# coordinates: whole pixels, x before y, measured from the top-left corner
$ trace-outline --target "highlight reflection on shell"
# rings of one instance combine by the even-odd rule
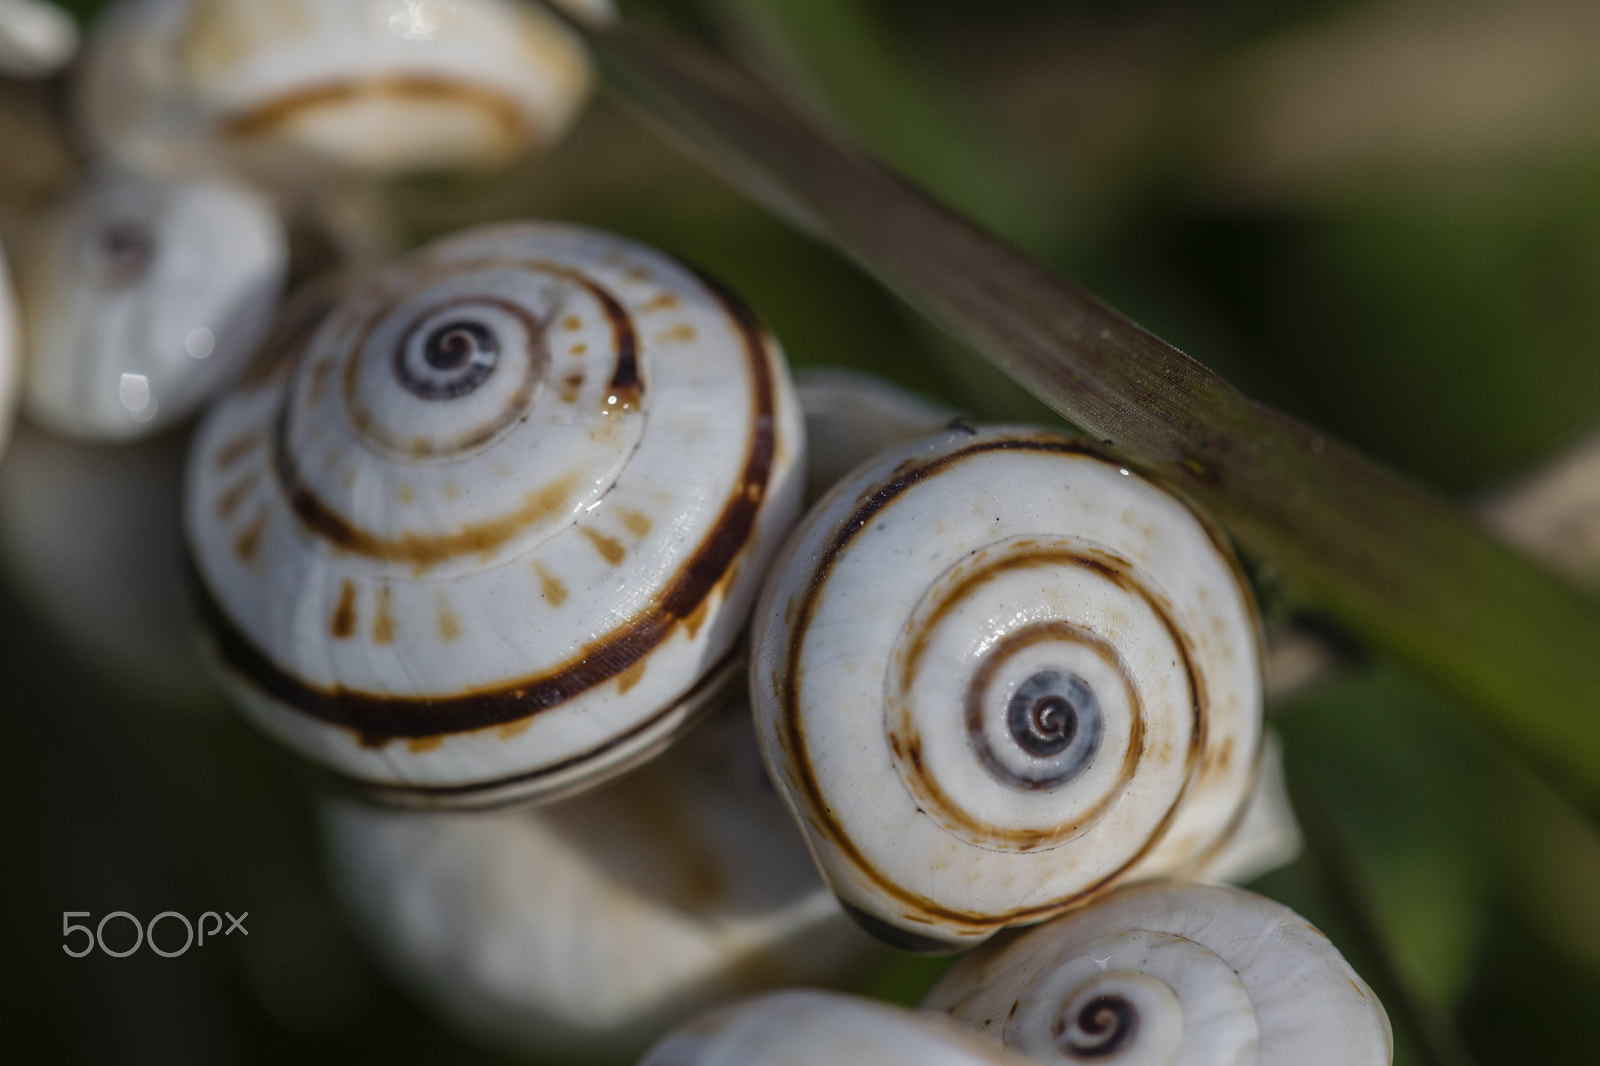
[[[1261,719],[1257,632],[1250,596],[1218,536],[1181,503],[1077,442],[1028,429],[958,427],[891,452],[834,489],[806,519],[778,562],[756,613],[751,678],[764,754],[835,890],[869,925],[902,946],[929,950],[983,939],[1003,926],[1040,920],[1131,878],[1168,872],[1204,861],[1242,818],[1255,781]]]
[[[1161,882],[1124,888],[1098,902],[1001,944],[986,945],[958,962],[926,997],[924,1008],[947,1012],[994,1042],[1043,1063],[1105,1062],[1110,1066],[1152,1063],[1187,1066],[1258,1063],[1262,1066],[1385,1066],[1393,1054],[1388,1019],[1376,998],[1324,935],[1288,908],[1255,894],[1222,886]]]
[[[588,91],[590,77],[584,53],[574,35],[538,5],[496,0],[124,0],[104,16],[89,39],[80,83],[81,109],[92,142],[127,166],[153,173],[183,173],[223,165],[281,185],[302,186],[332,171],[378,176],[406,170],[493,166],[550,141],[563,129]]]
[[[773,543],[799,509],[800,416],[776,345],[739,301],[662,255],[619,238],[567,226],[514,224],[487,227],[432,245],[355,288],[323,323],[293,370],[240,390],[215,408],[198,435],[189,472],[185,519],[210,641],[245,710],[270,733],[337,777],[392,803],[477,804],[581,790],[649,755],[682,728],[736,670],[734,644]]]

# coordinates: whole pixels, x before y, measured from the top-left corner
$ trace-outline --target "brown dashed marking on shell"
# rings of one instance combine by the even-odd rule
[[[334,361],[330,358],[325,358],[320,360],[311,367],[308,373],[307,392],[307,400],[312,405],[319,404],[326,389],[328,378],[334,367]]]
[[[216,467],[219,471],[226,471],[235,465],[260,444],[264,437],[258,430],[251,430],[241,434],[222,446],[217,452]]]
[[[629,532],[640,538],[647,536],[653,528],[653,522],[649,517],[637,511],[618,507],[616,512]]]
[[[706,597],[684,620],[685,630],[690,640],[695,639],[706,618],[708,612],[710,597]]]
[[[567,317],[563,320],[562,327],[568,331],[577,331],[582,329],[583,324],[581,319],[578,316],[572,315]]]
[[[461,628],[460,621],[441,592],[436,598],[438,628],[441,639],[447,643],[458,639],[461,634]]]
[[[529,717],[501,725],[496,728],[497,734],[501,739],[508,740],[513,739],[527,731],[533,725],[533,718]]]
[[[264,508],[238,536],[234,543],[234,550],[237,557],[244,562],[249,562],[254,559],[259,548],[261,538],[267,524],[269,516]]]
[[[573,357],[581,357],[587,353],[588,349],[587,344],[581,343],[576,343],[569,350],[569,355]]]
[[[575,403],[586,378],[582,372],[566,375],[562,380],[559,395],[562,402],[570,404]]]
[[[409,750],[414,753],[423,753],[434,750],[441,746],[445,739],[444,735],[443,736],[408,738],[407,745]]]
[[[248,496],[259,480],[259,472],[253,472],[246,475],[237,483],[225,491],[218,501],[217,511],[218,516],[224,519],[231,517],[238,507]]]
[[[356,625],[356,587],[349,578],[343,580],[341,587],[340,598],[330,623],[330,633],[336,639],[346,639],[353,635]]]
[[[618,694],[624,694],[636,686],[645,674],[646,660],[641,659],[617,675]]]
[[[641,306],[641,310],[645,312],[674,309],[681,305],[678,297],[673,293],[663,291]]]
[[[656,337],[657,343],[688,342],[694,340],[697,335],[693,327],[687,323],[680,323],[670,329],[659,333]]]
[[[640,266],[632,266],[624,272],[623,278],[627,281],[637,283],[643,283],[652,280],[653,276],[649,270]]]
[[[558,607],[568,598],[568,591],[562,582],[555,576],[549,573],[539,562],[535,561],[532,567],[540,578],[542,595],[554,607]]]
[[[372,631],[373,644],[382,645],[392,644],[394,637],[394,620],[391,609],[391,591],[389,586],[383,585],[377,590],[375,613]]]
[[[398,498],[401,504],[411,504],[414,500],[414,491],[412,486],[408,483],[403,483],[399,486],[398,493]]]
[[[620,565],[626,556],[626,550],[621,542],[587,526],[579,526],[578,529],[595,548],[602,558],[610,565],[615,566]]]

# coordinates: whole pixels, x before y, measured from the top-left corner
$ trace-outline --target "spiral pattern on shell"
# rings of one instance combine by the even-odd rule
[[[947,1012],[995,1042],[1041,1063],[1105,1063],[1109,1066],[1378,1066],[1389,1063],[1391,1040],[1387,1018],[1376,998],[1324,936],[1288,908],[1251,893],[1222,886],[1160,882],[1126,887],[1085,908],[1026,933],[1004,945],[987,945],[957,963],[928,995],[924,1007]]]
[[[647,756],[671,738],[736,670],[734,642],[772,547],[798,510],[800,417],[777,346],[738,300],[659,253],[613,236],[566,226],[491,226],[432,245],[353,289],[322,323],[299,358],[218,404],[201,429],[190,465],[185,515],[203,619],[214,653],[247,713],[272,734],[338,778],[395,803],[477,804],[584,789]]]
[[[1039,920],[1127,879],[1198,865],[1242,817],[1253,782],[1261,725],[1257,632],[1250,595],[1218,535],[1181,503],[1077,442],[1028,429],[959,427],[884,455],[822,500],[791,539],[757,610],[752,676],[764,753],[835,889],[869,926],[905,947],[933,949],[984,938],[1003,926]]]

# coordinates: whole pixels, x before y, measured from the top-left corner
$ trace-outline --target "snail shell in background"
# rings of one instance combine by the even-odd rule
[[[236,184],[212,180],[170,182],[101,174],[43,224],[22,264],[19,281],[27,331],[27,365],[23,401],[26,414],[49,429],[82,439],[117,440],[147,435],[191,413],[240,371],[269,330],[287,271],[287,246],[280,222],[264,201]]]
[[[815,873],[802,840],[764,778],[745,701],[740,700],[710,717],[658,760],[598,791],[551,807],[487,814],[388,812],[346,803],[328,809],[328,853],[342,894],[382,958],[430,1003],[473,1033],[566,1061],[578,1056],[630,1061],[672,1025],[729,997],[790,983],[833,983],[847,978],[883,951],[848,919]]]
[[[80,85],[80,108],[92,144],[134,170],[187,174],[217,166],[234,167],[276,186],[300,189],[332,173],[379,177],[409,170],[496,166],[556,139],[590,89],[589,65],[574,33],[536,4],[503,0],[122,0],[103,17],[88,40]]]
[[[764,757],[836,892],[872,928],[904,948],[934,950],[978,942],[1004,926],[1037,921],[1090,899],[1129,877],[1160,875],[1205,858],[1242,818],[1255,781],[1261,721],[1258,632],[1250,594],[1218,534],[1176,499],[1077,442],[1032,429],[957,427],[884,455],[839,485],[813,509],[785,547],[755,613],[751,681]]]
[[[707,1014],[667,1037],[646,1055],[638,1066],[1027,1066],[1029,1060],[986,1044],[939,1017],[860,998],[812,990],[788,990],[745,1000]]]
[[[994,1042],[1044,1063],[1162,1064],[1171,1066],[1381,1066],[1391,1061],[1392,1041],[1387,1015],[1374,995],[1324,936],[1290,909],[1252,893],[1222,886],[1157,882],[1123,888],[1098,902],[1006,942],[987,945],[958,961],[926,998],[924,1008],[945,1011]]]
[[[957,417],[957,411],[925,399],[873,375],[849,369],[808,367],[795,370],[795,384],[806,422],[807,454],[807,500],[814,500],[861,463],[892,446],[908,442],[945,427]]]
[[[71,15],[54,4],[38,0],[0,0],[0,75],[34,77],[48,75],[66,64],[76,52],[78,43],[77,26]]]
[[[232,393],[204,420],[191,457],[184,513],[204,631],[238,703],[265,730],[327,772],[381,802],[472,806],[574,793],[655,753],[737,678],[739,633],[772,550],[798,511],[803,430],[779,348],[740,302],[662,254],[623,239],[575,227],[508,223],[437,242],[358,285],[322,324],[293,370]]]

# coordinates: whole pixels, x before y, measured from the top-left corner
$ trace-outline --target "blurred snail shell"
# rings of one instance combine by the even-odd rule
[[[986,1044],[937,1016],[856,997],[807,989],[766,994],[726,1006],[698,1019],[662,1040],[640,1062],[639,1066],[939,1066],[1027,1066],[1029,1060]]]
[[[1224,886],[1156,882],[1124,888],[1089,906],[1005,942],[986,945],[957,962],[925,999],[924,1008],[947,1012],[996,1043],[1044,1063],[1162,1064],[1166,1066],[1383,1066],[1391,1061],[1392,1039],[1386,1013],[1368,987],[1322,934],[1290,909],[1249,892]]]
[[[71,15],[56,5],[42,0],[0,0],[0,75],[35,77],[49,74],[67,63],[76,52],[78,43],[77,26]]]
[[[127,167],[153,173],[190,173],[219,166],[235,168],[280,187],[301,187],[329,174],[380,176],[413,170],[492,167],[556,139],[591,86],[588,65],[579,41],[556,17],[532,3],[494,0],[122,0],[103,17],[88,40],[80,84],[80,109],[92,143]]]
[[[658,252],[617,237],[565,225],[508,224],[481,228],[429,246],[357,285],[323,322],[293,368],[244,385],[216,406],[201,426],[188,470],[185,518],[205,636],[240,705],[261,727],[337,780],[389,803],[475,805],[577,792],[655,753],[714,700],[739,669],[736,642],[775,542],[799,510],[800,415],[777,345],[737,299]]]
[[[1243,815],[1253,787],[1261,727],[1258,633],[1251,596],[1219,535],[1179,501],[1077,441],[1026,428],[959,426],[888,453],[834,488],[801,523],[776,564],[755,614],[751,681],[763,754],[836,892],[867,925],[903,947],[932,951],[982,940],[1004,926],[1038,921],[1105,891],[1123,879],[1177,870],[1210,852]]]
[[[428,813],[383,811],[344,802],[327,809],[329,859],[350,913],[364,926],[376,951],[422,997],[468,1031],[566,1061],[579,1057],[630,1061],[672,1025],[729,997],[785,984],[838,982],[883,951],[848,919],[814,871],[803,841],[765,780],[744,700],[715,713],[661,757],[611,785],[564,803],[508,813]]]
[[[805,367],[795,371],[796,388],[806,421],[807,455],[807,499],[814,500],[861,463],[892,446],[910,441],[947,426],[958,414],[954,410],[932,402],[873,375],[854,370],[829,367]]]
[[[188,415],[239,372],[270,328],[287,270],[287,244],[278,218],[260,198],[233,183],[211,180],[168,182],[103,173],[42,224],[19,273],[27,330],[27,362],[23,407],[31,418],[54,431],[84,439],[115,440],[147,435]]]
[[[1284,776],[1281,741],[1269,730],[1264,736],[1258,760],[1255,785],[1243,813],[1225,836],[1191,862],[1173,871],[1174,876],[1242,884],[1294,860],[1300,853],[1303,841],[1289,797]]]

